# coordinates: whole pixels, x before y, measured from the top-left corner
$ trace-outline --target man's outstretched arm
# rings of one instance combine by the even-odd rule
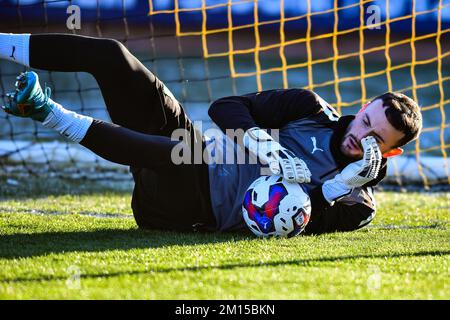
[[[376,212],[376,207],[371,188],[360,188],[356,189],[349,195],[336,202],[331,206],[323,195],[321,186],[311,191],[309,195],[311,200],[312,212],[310,220],[305,229],[305,234],[320,234],[325,233],[351,231],[356,230],[365,226],[372,221]]]
[[[311,221],[309,223],[306,232],[317,234],[327,232],[355,230],[364,226],[372,220],[375,214],[375,201],[373,196],[371,187],[367,186],[368,184],[376,179],[379,173],[382,162],[382,158],[381,153],[375,139],[370,136],[365,138],[361,141],[364,151],[363,159],[349,164],[338,174],[335,177],[324,182],[324,184],[312,190],[309,194],[311,199],[312,213]]]
[[[281,128],[289,122],[319,112],[321,108],[317,95],[311,91],[302,89],[281,89],[279,90],[271,90],[239,96],[231,96],[222,98],[215,101],[210,107],[208,113],[213,121],[218,125],[221,130],[225,132],[226,129],[242,129],[246,131],[251,128],[255,127],[268,128]]]
[[[236,130],[241,128],[246,132],[243,138],[244,146],[264,164],[269,166],[270,171],[274,174],[280,174],[289,181],[303,183],[309,183],[311,174],[305,162],[290,151],[283,147],[261,128],[268,128],[279,129],[291,121],[319,112],[321,108],[317,95],[311,91],[300,89],[281,89],[277,90],[271,90],[239,96],[224,97],[214,102],[211,106],[208,113],[212,119],[224,133],[228,129]]]

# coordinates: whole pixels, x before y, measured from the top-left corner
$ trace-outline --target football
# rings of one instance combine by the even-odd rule
[[[293,237],[303,232],[310,218],[311,212],[311,206],[310,199],[304,188],[301,184],[288,182],[283,178],[279,176],[261,176],[250,185],[245,194],[242,207],[242,211],[243,217],[247,225],[252,232],[259,237],[279,236],[280,237]]]

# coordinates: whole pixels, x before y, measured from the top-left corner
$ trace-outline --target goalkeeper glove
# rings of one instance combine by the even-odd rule
[[[6,106],[2,106],[3,110],[8,113],[20,117],[31,118],[40,122],[44,121],[52,109],[50,97],[51,91],[47,86],[44,91],[42,89],[39,83],[39,76],[34,72],[26,72],[21,74],[16,78],[15,87],[16,87],[15,91],[7,94],[8,101]]]
[[[382,158],[382,154],[374,138],[370,136],[361,140],[364,152],[363,159],[349,164],[338,174],[332,179],[325,181],[322,187],[322,191],[325,198],[332,206],[336,200],[351,193],[354,188],[360,187],[373,180],[377,177],[381,166]]]
[[[294,153],[283,147],[277,142],[265,131],[257,127],[255,127],[248,130],[244,135],[244,146],[264,164],[268,165],[271,172],[275,175],[282,175],[287,180],[291,182],[308,183],[311,181],[311,174],[305,162],[297,157]]]

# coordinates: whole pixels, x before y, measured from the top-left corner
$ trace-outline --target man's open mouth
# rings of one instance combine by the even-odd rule
[[[349,145],[350,145],[352,149],[356,150],[361,151],[361,147],[360,149],[359,145],[356,141],[356,139],[355,139],[351,136],[349,136]]]

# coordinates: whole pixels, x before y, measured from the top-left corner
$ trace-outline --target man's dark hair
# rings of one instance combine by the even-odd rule
[[[379,96],[372,100],[373,101],[381,99],[385,108],[385,114],[390,124],[396,129],[404,134],[403,138],[399,140],[395,147],[400,147],[417,138],[421,131],[422,127],[422,116],[418,104],[412,99],[401,93],[392,92],[388,92]]]

